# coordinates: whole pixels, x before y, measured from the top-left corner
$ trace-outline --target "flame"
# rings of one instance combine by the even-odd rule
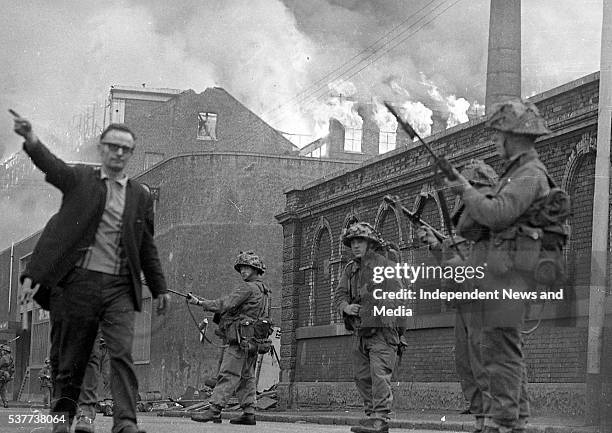
[[[329,128],[329,119],[333,117],[339,121],[347,128],[361,129],[363,121],[356,111],[356,101],[345,98],[352,98],[357,92],[355,85],[351,82],[343,80],[338,80],[328,84],[329,92],[328,99],[323,103],[317,101],[309,105],[307,111],[311,112],[314,122],[314,132],[315,138],[319,138],[328,134]]]
[[[449,116],[447,120],[447,128],[449,128],[468,121],[469,120],[467,112],[470,106],[470,104],[466,99],[462,98],[457,98],[453,95],[447,96],[447,106],[449,110]]]
[[[447,115],[447,129],[470,120],[468,114],[472,114],[476,116],[480,116],[484,115],[484,106],[475,101],[471,104],[464,98],[461,97],[457,98],[454,94],[447,95],[431,80],[421,73],[421,83],[428,87],[427,92],[431,99],[438,104],[441,112]]]
[[[394,116],[388,111],[386,107],[382,104],[375,98],[374,101],[373,118],[379,128],[380,132],[395,132],[397,128],[398,124]]]
[[[432,117],[433,111],[425,106],[424,104],[419,101],[415,102],[411,101],[407,101],[400,106],[400,113],[405,121],[406,120],[422,137],[425,136],[431,135],[431,127],[433,123]]]

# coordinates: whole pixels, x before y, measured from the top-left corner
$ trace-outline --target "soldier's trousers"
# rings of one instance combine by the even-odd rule
[[[484,417],[483,400],[483,391],[486,392],[488,384],[487,375],[483,365],[481,354],[482,322],[482,305],[477,302],[458,304],[456,313],[455,334],[455,361],[456,371],[459,377],[463,394],[469,405],[469,411],[479,419]]]
[[[527,390],[527,379],[526,366],[523,351],[523,338],[521,331],[524,322],[525,306],[523,302],[506,301],[503,305],[506,315],[505,320],[514,317],[515,326],[489,326],[499,321],[495,307],[485,312],[485,325],[482,332],[481,352],[483,363],[488,379],[488,392],[485,393],[484,408],[486,418],[485,425],[496,427],[500,426],[517,430],[523,429],[529,414],[529,398]],[[511,321],[507,321],[504,325],[511,325]]]
[[[391,379],[396,360],[399,341],[399,336],[396,330],[391,328],[378,328],[372,336],[355,336],[353,355],[354,378],[357,389],[364,402],[364,409],[367,416],[388,420],[393,400],[391,386]]]
[[[2,404],[7,404],[6,387],[7,389],[8,382],[2,381],[0,381],[0,399],[2,400]]]
[[[211,397],[211,403],[220,408],[224,408],[231,397],[235,392],[239,402],[240,406],[244,413],[254,413],[256,401],[256,383],[255,370],[257,359],[257,352],[248,352],[235,344],[231,344],[223,350],[221,365],[218,376],[218,380]]]

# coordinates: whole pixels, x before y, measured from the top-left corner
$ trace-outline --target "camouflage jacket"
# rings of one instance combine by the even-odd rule
[[[7,382],[13,379],[14,371],[14,362],[12,357],[10,354],[6,354],[0,357],[0,381]]]
[[[505,170],[491,196],[482,193],[474,188],[469,188],[464,192],[463,197],[467,213],[475,221],[487,227],[493,232],[500,232],[516,223],[538,199],[545,197],[550,191],[545,165],[538,159],[538,155],[534,148],[514,156],[508,163]]]
[[[223,297],[212,300],[202,300],[202,305],[204,309],[215,313],[215,323],[217,323],[219,328],[217,335],[225,339],[229,334],[228,328],[234,323],[243,318],[258,319],[260,315],[265,314],[264,308],[265,297],[269,297],[271,292],[265,285],[261,279],[259,277],[254,281],[245,282],[236,288],[229,294]]]
[[[381,293],[398,292],[404,289],[401,280],[394,278],[384,279],[379,283],[373,283],[374,267],[395,267],[396,263],[373,251],[369,250],[361,260],[351,260],[344,269],[339,283],[334,292],[334,306],[342,316],[345,307],[352,303],[362,305],[355,328],[404,327],[406,321],[400,317],[386,316],[375,314],[375,307],[394,308],[402,306],[410,308],[406,300],[374,299],[374,291],[379,288]]]

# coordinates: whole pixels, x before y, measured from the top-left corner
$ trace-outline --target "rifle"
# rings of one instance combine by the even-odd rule
[[[420,142],[434,159],[436,165],[445,176],[448,179],[452,181],[457,179],[452,166],[445,157],[436,155],[431,148],[409,124],[403,120],[397,111],[391,105],[391,104],[385,101],[384,104],[389,111],[396,119],[398,123],[411,139],[417,138]],[[436,192],[442,213],[444,223],[451,239],[452,245],[462,259],[465,260],[465,258],[457,246],[453,234],[453,227],[443,190],[436,190]]]
[[[411,139],[417,138],[420,142],[434,159],[435,163],[449,180],[456,180],[456,176],[453,171],[453,167],[444,156],[437,156],[430,147],[411,126],[411,125],[404,121],[396,110],[388,102],[384,102],[385,106],[396,119],[398,123]]]
[[[448,237],[442,233],[429,224],[420,217],[416,212],[412,212],[407,208],[401,204],[399,197],[397,196],[385,195],[383,200],[391,205],[396,207],[400,209],[408,218],[411,223],[419,227],[423,226],[429,229],[438,240],[440,243]]]
[[[172,293],[178,295],[187,299],[188,299],[191,297],[187,294],[186,294],[176,291],[173,290],[168,288],[167,290]]]

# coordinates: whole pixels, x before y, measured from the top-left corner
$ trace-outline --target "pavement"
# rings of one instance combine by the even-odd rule
[[[469,415],[463,415],[456,412],[443,413],[436,411],[404,411],[395,413],[390,423],[390,428],[442,431],[471,432],[474,428],[473,416]],[[306,423],[328,425],[356,425],[359,419],[363,416],[363,412],[355,410],[343,411],[326,411],[290,410],[288,411],[262,411],[257,413],[257,421],[292,423]],[[598,433],[598,428],[585,426],[584,419],[573,417],[531,417],[525,433]],[[189,417],[190,413],[179,410],[166,410],[158,413],[159,416],[170,417]],[[223,419],[235,417],[237,412],[223,412]]]
[[[295,426],[300,425],[309,425],[315,430],[319,430],[318,426],[345,426],[345,430],[333,428],[324,429],[319,431],[347,431],[346,426],[355,425],[363,415],[362,411],[354,410],[298,410],[276,411],[270,410],[257,412],[257,422],[276,426],[280,423],[289,423],[296,425],[290,428],[292,432],[296,432]],[[469,415],[463,415],[457,412],[423,411],[403,411],[394,413],[390,424],[390,428],[412,431],[421,431],[470,432],[474,430],[473,417]],[[531,417],[525,433],[599,433],[598,428],[586,426],[584,420],[579,417]],[[181,424],[188,421],[187,426],[191,420],[171,421],[177,418],[188,418],[193,412],[186,412],[177,408],[155,412],[138,414],[141,423],[154,424],[161,424],[177,422]],[[21,409],[42,409],[42,404],[19,402],[10,402],[10,408]],[[238,412],[223,411],[222,418],[226,420],[238,415]],[[99,413],[96,423],[105,419],[109,423],[112,418],[104,417]],[[212,426],[212,424],[192,423],[201,426]],[[278,431],[284,431],[281,425]],[[157,431],[149,428],[148,431]]]

